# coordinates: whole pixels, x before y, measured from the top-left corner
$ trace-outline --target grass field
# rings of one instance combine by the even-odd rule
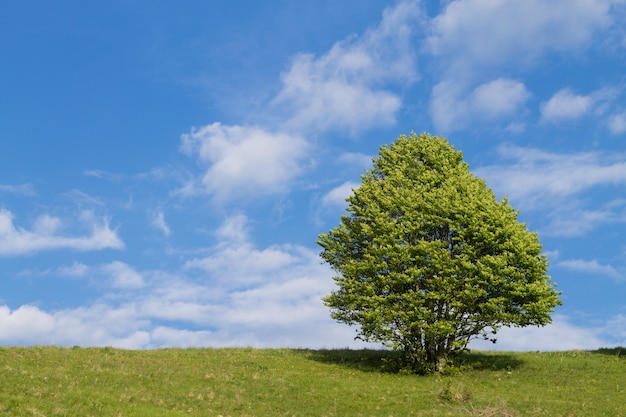
[[[145,351],[129,351],[106,348],[11,347],[0,349],[0,416],[224,416],[397,416],[592,416],[613,417],[626,416],[626,349],[540,353],[469,353],[462,358],[463,363],[452,375],[416,376],[394,372],[386,365],[391,353],[382,351],[263,349],[169,349]]]

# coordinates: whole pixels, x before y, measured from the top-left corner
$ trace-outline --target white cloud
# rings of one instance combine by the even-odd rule
[[[259,250],[248,245],[235,247],[226,247],[207,257],[190,260],[185,263],[185,269],[200,269],[209,273],[220,281],[224,282],[231,286],[238,284],[245,285],[262,282],[267,279],[275,279],[275,274],[279,273],[295,261],[293,255],[285,248],[278,245]]]
[[[296,109],[296,114],[290,118],[287,126],[303,131],[309,128],[322,131],[336,128],[348,130],[352,134],[378,125],[387,126],[395,124],[395,116],[401,105],[401,99],[391,92],[382,90],[374,91],[365,85],[321,77],[317,74],[320,70],[315,67],[312,55],[300,55],[293,64],[289,72],[281,77],[285,87],[277,99],[277,103],[288,103],[288,107]]]
[[[543,214],[542,218],[548,222],[543,232],[550,235],[567,237],[580,236],[600,225],[626,222],[625,200],[616,199],[603,201],[584,198],[587,192],[595,191],[600,187],[612,187],[626,185],[626,159],[624,155],[608,155],[596,152],[585,152],[565,154],[554,153],[532,148],[524,148],[509,144],[498,148],[501,157],[506,160],[503,164],[480,167],[472,170],[476,175],[485,179],[487,183],[500,196],[506,195],[513,206],[525,210],[541,210]]]
[[[347,205],[346,200],[352,193],[353,189],[359,188],[360,184],[353,182],[349,181],[344,183],[339,186],[334,188],[322,197],[321,201],[323,206],[332,206],[344,208]]]
[[[496,192],[508,195],[512,200],[523,202],[527,205],[547,205],[556,198],[570,197],[596,186],[626,185],[626,157],[622,155],[606,155],[596,152],[586,152],[566,154],[553,153],[533,148],[524,148],[514,145],[506,144],[499,146],[498,151],[502,159],[513,160],[505,164],[480,167],[474,170],[475,174],[486,179],[488,183]]]
[[[149,334],[143,328],[147,322],[138,321],[136,311],[132,306],[113,307],[102,304],[96,304],[92,306],[49,312],[44,311],[37,307],[25,305],[13,310],[5,306],[0,306],[0,344],[50,344],[68,346],[76,345],[85,346],[112,346],[122,348],[137,348],[149,346]]]
[[[605,265],[601,264],[595,259],[590,261],[578,259],[562,260],[555,265],[557,266],[593,275],[606,276],[619,281],[624,280],[624,275],[612,266],[610,265]]]
[[[141,271],[128,264],[118,261],[91,266],[78,262],[51,272],[68,277],[88,278],[94,285],[108,284],[101,298],[93,304],[78,308],[53,311],[26,305],[13,310],[0,306],[0,344],[42,344],[111,346],[129,348],[147,348],[173,346],[335,347],[363,347],[363,343],[353,341],[355,329],[334,322],[320,299],[334,287],[331,269],[321,263],[316,250],[294,245],[274,245],[262,248],[256,248],[249,239],[249,221],[244,214],[233,214],[213,234],[218,240],[214,246],[206,249],[207,256],[189,260],[182,270],[172,273],[161,271]]]
[[[335,323],[329,318],[327,310],[319,302],[319,295],[328,290],[318,279],[299,278],[281,285],[270,284],[254,290],[233,294],[230,299],[222,304],[177,303],[153,298],[153,305],[141,301],[116,306],[99,303],[86,307],[49,312],[34,306],[24,305],[14,310],[0,305],[0,343],[6,345],[54,344],[64,346],[110,346],[129,349],[140,349],[172,346],[185,347],[221,347],[225,346],[339,348],[378,347],[353,340],[355,332],[351,327]],[[480,340],[471,341],[469,348],[481,350],[532,351],[555,351],[585,349],[624,345],[626,341],[625,327],[626,317],[619,315],[587,327],[573,325],[568,318],[560,314],[554,314],[552,324],[543,327],[503,328],[498,332],[496,344]],[[188,329],[175,328],[158,322],[157,318],[187,321],[191,320],[204,328]]]
[[[417,79],[411,36],[421,14],[417,1],[406,1],[386,10],[379,26],[368,31],[361,37],[354,37],[335,44],[330,51],[319,57],[309,54],[297,55],[288,70],[281,77],[284,86],[275,100],[276,103],[294,111],[287,124],[290,129],[322,131],[338,129],[354,133],[376,126],[387,126],[395,123],[396,114],[401,105],[401,98],[384,87],[390,83],[409,83]]]
[[[543,102],[540,107],[541,111],[541,120],[546,121],[557,122],[562,120],[575,119],[589,112],[594,103],[592,98],[589,96],[576,95],[569,89],[564,89],[559,91],[546,102]]]
[[[143,276],[132,268],[127,263],[117,261],[101,266],[103,271],[111,276],[113,285],[118,288],[139,288],[144,286]]]
[[[15,310],[11,310],[6,306],[0,306],[0,341],[13,341],[13,343],[18,343],[23,340],[29,339],[33,343],[45,343],[41,336],[46,335],[54,329],[55,323],[53,318],[48,314],[33,306],[23,305]]]
[[[587,95],[582,95],[576,94],[569,88],[564,88],[555,93],[549,100],[545,101],[540,104],[541,118],[542,122],[549,122],[556,123],[569,120],[574,120],[589,114],[597,116],[602,115],[606,112],[610,105],[619,94],[619,89],[613,88],[603,88],[592,92]]]
[[[25,305],[12,310],[6,306],[0,306],[0,344],[44,344],[94,346],[109,346],[138,349],[172,346],[215,346],[294,347],[322,348],[379,346],[354,341],[355,329],[332,321],[320,299],[333,289],[332,272],[326,265],[322,265],[316,252],[307,248],[290,245],[255,248],[248,238],[248,218],[240,213],[226,219],[214,235],[219,239],[207,257],[194,260],[201,268],[192,268],[173,274],[157,271],[139,272],[130,265],[117,261],[90,267],[79,262],[63,269],[67,276],[101,276],[114,285],[94,305],[48,312],[38,307]],[[625,337],[610,331],[622,322],[618,317],[599,327],[587,328],[573,326],[563,317],[556,315],[553,324],[544,328],[504,329],[499,333],[499,342],[496,346],[473,341],[472,348],[486,349],[529,350],[592,349],[617,343]],[[186,323],[185,330],[172,323]]]
[[[519,110],[519,108],[530,96],[530,95],[523,83],[513,80],[501,78],[481,85],[475,88],[470,97],[470,103],[476,113],[485,115],[483,116],[491,119],[509,115]]]
[[[430,111],[436,127],[446,132],[457,130],[476,120],[492,120],[517,114],[530,95],[523,84],[502,77],[508,84],[496,85],[483,84],[486,88],[471,88],[506,71],[517,74],[530,68],[548,52],[578,53],[591,45],[596,34],[609,28],[616,20],[612,14],[612,6],[622,0],[556,0],[548,2],[541,0],[518,1],[514,0],[456,0],[448,3],[443,12],[430,21],[430,34],[424,42],[423,51],[430,54],[441,75],[431,94]],[[591,109],[593,102],[600,97],[568,95],[564,90],[542,106],[544,120],[555,121],[560,119],[578,117]],[[513,122],[507,128],[519,131],[524,126]]]
[[[626,111],[620,113],[612,115],[609,119],[608,125],[609,131],[613,134],[621,134],[626,132]]]
[[[257,284],[268,280],[273,282],[289,278],[282,275],[283,271],[300,263],[302,258],[299,253],[302,249],[296,247],[275,245],[262,249],[257,249],[249,242],[246,227],[248,220],[245,215],[234,215],[225,220],[216,234],[222,241],[215,247],[210,255],[202,258],[197,258],[187,261],[184,266],[185,269],[200,269],[210,274],[216,282],[231,288],[248,287],[253,284]]]
[[[438,128],[448,132],[462,128],[479,121],[495,121],[512,117],[520,113],[522,107],[529,98],[530,94],[523,83],[510,79],[501,78],[479,85],[468,93],[464,86],[454,81],[443,81],[437,84],[433,89],[430,108],[433,119]]]
[[[228,126],[214,123],[198,129],[193,129],[191,133],[182,135],[181,150],[188,155],[197,155],[202,164],[207,164],[208,168],[200,180],[200,189],[196,186],[187,187],[183,192],[191,193],[206,192],[212,194],[219,202],[238,197],[278,194],[286,191],[291,182],[303,171],[308,144],[302,137],[285,133],[274,133],[258,127]]]
[[[145,286],[144,273],[138,272],[128,264],[120,261],[114,261],[112,262],[90,266],[80,262],[75,262],[68,266],[62,266],[55,269],[54,273],[63,278],[88,278],[92,283],[96,283],[100,286],[103,283],[107,283],[110,289],[119,290],[131,290],[141,288]],[[48,270],[46,274],[51,273]]]
[[[602,203],[598,207],[592,208],[582,208],[578,207],[585,204],[585,198],[569,200],[565,199],[556,199],[553,203],[554,207],[547,213],[551,223],[549,227],[545,232],[554,236],[571,237],[582,236],[600,225],[626,223],[626,200],[614,200]]]
[[[62,225],[61,219],[47,215],[42,215],[36,220],[32,231],[14,225],[13,213],[5,209],[0,209],[0,256],[10,256],[30,254],[44,250],[65,249],[72,249],[82,251],[97,250],[109,248],[118,249],[124,248],[124,244],[117,234],[116,230],[110,229],[108,218],[97,218],[90,212],[82,212],[80,218],[91,230],[91,235],[79,237],[63,236],[58,233]]]
[[[604,334],[597,328],[586,328],[573,325],[565,316],[554,314],[553,323],[543,327],[530,327],[520,328],[514,327],[501,329],[496,336],[498,341],[495,345],[488,341],[476,340],[470,343],[469,347],[473,349],[484,350],[527,351],[531,350],[544,351],[583,350],[589,350],[612,345],[616,342],[612,334]]]
[[[590,45],[596,31],[607,27],[612,23],[611,6],[620,0],[555,0],[548,2],[541,0],[528,0],[524,1],[510,0],[457,0],[449,3],[443,12],[432,21],[432,33],[426,42],[427,48],[433,55],[443,58],[449,65],[448,71],[461,77],[474,76],[479,71],[504,65],[527,64],[547,51],[565,51],[576,50]]]
[[[156,228],[162,232],[165,236],[169,236],[171,232],[171,231],[168,225],[165,220],[164,212],[160,209],[153,214],[151,224]]]

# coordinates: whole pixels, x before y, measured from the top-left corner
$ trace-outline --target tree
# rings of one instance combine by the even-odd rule
[[[380,147],[379,156],[373,159],[373,168],[361,176],[362,183],[348,199],[347,215],[342,216],[339,226],[320,236],[317,242],[323,249],[320,256],[339,274],[334,279],[338,288],[323,299],[337,321],[359,326],[357,339],[381,343],[402,353],[406,366],[419,374],[443,370],[449,358],[465,349],[471,339],[480,337],[495,342],[496,331],[503,326],[542,326],[551,322],[550,314],[561,302],[547,271],[548,262],[536,233],[531,232],[517,219],[518,213],[508,203],[506,198],[499,202],[483,180],[474,176],[458,151],[445,138],[413,133],[408,137],[402,135],[392,145]]]

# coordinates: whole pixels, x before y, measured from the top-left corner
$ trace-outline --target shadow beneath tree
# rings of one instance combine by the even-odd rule
[[[399,373],[403,371],[401,353],[383,349],[377,350],[364,349],[360,350],[342,349],[333,349],[331,350],[305,350],[306,358],[320,363],[336,365],[365,372],[390,373]],[[450,360],[451,367],[450,371],[459,370],[484,370],[495,371],[516,369],[522,366],[525,362],[514,354],[485,352],[469,352],[464,352]]]
[[[326,364],[336,365],[365,372],[392,373],[397,373],[398,369],[393,364],[397,362],[400,356],[397,352],[381,349],[363,349],[359,350],[345,349],[336,349],[324,350],[306,350],[306,357],[307,359]]]

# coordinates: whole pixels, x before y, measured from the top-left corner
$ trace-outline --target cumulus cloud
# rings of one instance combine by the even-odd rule
[[[329,348],[346,347],[361,348],[369,345],[353,340],[354,329],[333,323],[315,298],[316,293],[325,290],[313,282],[294,281],[283,285],[270,285],[261,289],[234,295],[231,303],[223,306],[213,306],[200,311],[199,316],[204,320],[205,328],[181,329],[153,321],[155,316],[171,310],[173,319],[180,319],[182,314],[175,314],[175,308],[181,306],[167,303],[163,311],[149,309],[140,302],[116,306],[99,303],[86,307],[47,312],[35,306],[25,305],[13,310],[6,306],[0,306],[0,344],[13,345],[54,344],[64,346],[110,346],[129,349],[140,349],[173,346],[183,347],[228,346]],[[626,317],[619,315],[613,317],[602,326],[575,326],[563,315],[555,314],[552,324],[544,327],[504,328],[498,331],[498,344],[476,340],[469,345],[471,349],[517,351],[534,350],[551,351],[577,349],[596,349],[602,347],[623,345],[626,341],[625,327]]]
[[[543,121],[551,121],[556,122],[569,119],[575,119],[587,113],[593,104],[593,100],[588,96],[576,95],[569,89],[563,89],[558,92],[547,101],[541,104],[541,117]]]
[[[81,308],[47,312],[37,307],[26,305],[13,310],[5,306],[0,306],[0,342],[4,345],[29,345],[52,344],[62,346],[109,346],[126,349],[145,349],[174,346],[179,347],[300,347],[315,348],[350,347],[357,348],[369,345],[353,340],[353,329],[333,323],[318,306],[314,308],[319,320],[312,319],[310,310],[304,306],[299,311],[291,308],[280,310],[281,305],[275,305],[275,311],[266,311],[263,304],[247,306],[245,312],[240,309],[244,306],[200,311],[202,320],[197,321],[208,327],[216,322],[221,326],[213,329],[181,329],[164,323],[158,324],[148,309],[141,311],[145,306],[133,303],[120,306],[101,304]],[[165,311],[181,307],[176,305],[164,305]],[[302,326],[302,320],[306,320],[307,326]],[[251,297],[249,301],[260,301]],[[230,324],[222,326],[224,320]],[[182,314],[174,314],[175,319]],[[157,314],[163,312],[155,310]]]
[[[468,346],[473,349],[487,350],[522,351],[535,350],[544,351],[581,350],[587,350],[614,345],[616,341],[613,334],[604,332],[596,327],[590,328],[573,325],[564,315],[554,314],[553,323],[543,327],[509,328],[502,328],[497,335],[498,342],[494,344],[487,341],[475,340]]]
[[[412,44],[412,33],[421,14],[417,1],[406,1],[385,10],[380,25],[368,31],[361,37],[353,37],[337,43],[324,55],[317,57],[312,54],[301,54],[296,56],[290,67],[281,77],[283,86],[274,102],[294,111],[286,124],[290,129],[323,131],[337,129],[354,133],[376,126],[387,126],[393,124],[401,104],[400,97],[385,87],[391,83],[409,83],[417,79]]]
[[[219,282],[231,288],[246,287],[268,280],[273,281],[287,279],[281,274],[284,270],[294,266],[301,262],[301,258],[298,253],[301,249],[296,247],[275,245],[262,249],[255,248],[249,241],[247,231],[248,218],[244,215],[235,215],[225,220],[216,234],[222,241],[214,248],[211,254],[205,257],[192,259],[186,262],[184,266],[187,269],[200,269],[210,274],[215,283]]]
[[[618,93],[618,89],[609,88],[605,88],[594,91],[587,95],[576,94],[569,88],[565,88],[560,90],[549,99],[540,104],[541,120],[544,122],[558,123],[563,121],[574,120],[589,114],[597,115],[601,115],[605,113],[610,104]]]
[[[4,344],[47,344],[93,346],[114,346],[124,348],[138,347],[138,335],[145,333],[137,329],[141,325],[135,319],[133,308],[113,308],[100,304],[89,307],[84,307],[53,312],[46,312],[35,306],[25,305],[13,310],[5,306],[0,306],[0,341]]]
[[[436,127],[447,132],[466,127],[469,121],[491,121],[517,114],[530,95],[522,83],[505,78],[485,84],[485,81],[506,70],[518,73],[530,68],[548,52],[577,53],[592,44],[595,34],[610,27],[613,23],[612,7],[621,0],[600,0],[596,1],[578,0],[559,0],[548,2],[540,0],[519,1],[457,0],[448,3],[443,12],[430,21],[430,33],[424,43],[423,51],[433,57],[435,67],[440,69],[440,79],[431,92],[430,111]],[[578,117],[591,109],[594,97],[578,96],[564,89],[542,105],[543,120],[551,121]],[[522,131],[524,126],[514,120],[506,130]]]
[[[225,201],[233,198],[240,197],[277,194],[286,191],[291,183],[304,169],[306,155],[309,145],[302,137],[281,132],[271,132],[260,127],[226,126],[219,123],[214,123],[194,130],[190,133],[181,136],[181,151],[190,156],[197,156],[200,162],[208,167],[197,184],[189,185],[181,191],[190,194],[203,192],[212,194],[218,201]]]
[[[15,343],[28,339],[45,343],[43,339],[55,327],[54,319],[48,314],[33,306],[24,305],[14,310],[9,309],[7,306],[0,306],[0,340],[7,341],[12,341]]]
[[[82,251],[99,250],[109,248],[122,249],[124,244],[117,234],[116,230],[110,228],[109,218],[98,218],[89,212],[83,212],[79,218],[91,229],[91,234],[87,236],[67,236],[59,233],[63,225],[62,219],[45,214],[39,217],[35,222],[32,230],[27,230],[14,224],[14,215],[6,209],[0,209],[0,256],[10,256],[30,254],[44,250],[69,249]]]
[[[445,58],[450,65],[449,71],[460,76],[469,73],[473,75],[478,71],[516,63],[526,64],[547,51],[564,51],[575,50],[590,44],[596,31],[608,27],[612,22],[611,7],[620,0],[556,0],[548,2],[537,0],[518,1],[514,0],[495,1],[483,0],[457,0],[449,3],[442,14],[432,20],[431,33],[426,43],[426,49],[436,57]]]
[[[105,278],[111,283],[110,291],[92,305],[51,311],[28,304],[13,309],[0,305],[0,344],[44,344],[94,346],[110,346],[133,349],[140,349],[172,346],[215,346],[294,347],[320,348],[377,346],[354,341],[355,329],[333,322],[320,298],[333,289],[332,273],[327,266],[320,263],[316,252],[308,248],[291,245],[257,248],[250,244],[248,218],[241,213],[225,219],[215,233],[218,241],[206,257],[192,260],[185,270],[173,274],[158,271],[140,272],[131,266],[119,261],[92,266],[77,262],[63,270],[68,275],[79,277],[95,276]],[[586,328],[571,325],[565,316],[556,315],[553,324],[544,328],[504,329],[499,332],[499,343],[495,345],[474,341],[470,347],[480,349],[529,350],[595,349],[624,341],[624,336],[610,330],[623,323],[623,318],[617,317],[603,328]],[[245,247],[241,252],[228,254],[238,246]],[[247,279],[256,274],[262,275],[262,279]],[[180,328],[180,323],[186,323],[185,329]]]
[[[455,81],[443,81],[437,84],[433,89],[430,108],[433,119],[438,128],[448,132],[466,127],[470,122],[483,121],[496,121],[509,118],[519,113],[521,108],[531,96],[523,83],[510,79],[500,78],[480,85],[467,92],[465,86]]]
[[[108,291],[92,305],[49,312],[39,307],[24,305],[13,310],[5,306],[0,307],[0,344],[40,344],[112,346],[128,348],[148,348],[168,346],[344,347],[361,347],[366,345],[352,340],[355,334],[352,328],[335,323],[320,299],[333,288],[332,273],[328,267],[320,263],[317,252],[301,246],[286,245],[257,248],[249,242],[246,216],[234,215],[224,221],[215,234],[218,241],[205,258],[191,259],[181,272],[173,273],[158,271],[138,271],[130,265],[119,261],[93,266],[77,263],[57,271],[68,276],[96,278],[110,283]],[[185,323],[186,330],[180,330],[180,323]]]
[[[359,188],[360,184],[354,182],[348,181],[334,188],[327,193],[322,197],[321,201],[324,206],[344,207],[347,205],[346,200],[352,193],[353,189]]]

